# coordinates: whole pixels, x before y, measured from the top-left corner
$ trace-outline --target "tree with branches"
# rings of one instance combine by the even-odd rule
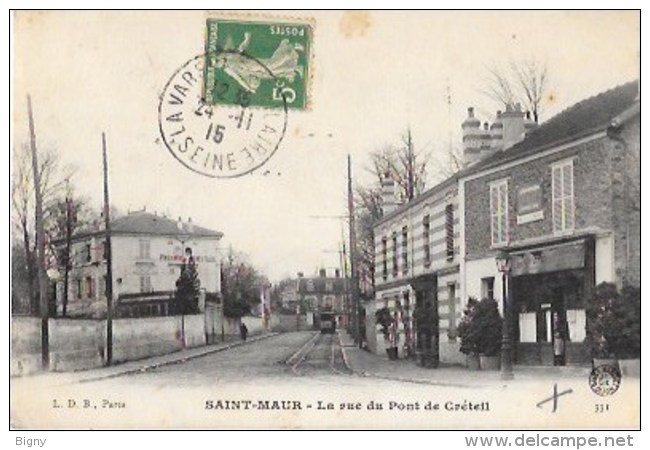
[[[224,316],[232,318],[239,318],[251,312],[252,308],[260,303],[260,288],[269,284],[268,279],[257,270],[248,260],[247,256],[230,248],[226,257],[222,262],[221,269],[221,288],[224,301]]]
[[[496,65],[486,66],[488,77],[486,85],[482,91],[485,95],[503,105],[514,107],[515,104],[519,103],[532,114],[533,120],[538,124],[542,111],[544,96],[548,88],[548,72],[546,63],[533,58],[511,62],[506,68]]]
[[[410,128],[402,135],[399,146],[388,145],[377,151],[371,153],[371,163],[366,169],[372,176],[374,180],[370,185],[356,185],[355,190],[355,219],[357,234],[357,247],[355,256],[360,274],[367,277],[371,285],[374,286],[375,276],[375,247],[373,226],[384,215],[382,196],[382,180],[389,175],[396,183],[398,200],[403,203],[410,202],[426,189],[427,172],[432,156],[430,152],[416,150]]]
[[[11,185],[12,203],[12,234],[18,244],[13,248],[24,252],[24,268],[14,268],[13,270],[24,271],[26,288],[29,298],[29,309],[31,314],[37,314],[39,309],[38,300],[38,272],[36,250],[38,246],[38,239],[47,239],[47,234],[42,237],[37,236],[35,228],[36,218],[35,189],[31,152],[27,144],[13,150],[13,167],[14,171]],[[72,177],[74,170],[69,166],[62,166],[57,150],[52,149],[39,152],[38,173],[43,204],[42,219],[46,230],[51,228],[57,205],[57,201],[66,185],[66,181]],[[52,259],[51,253],[48,259]]]

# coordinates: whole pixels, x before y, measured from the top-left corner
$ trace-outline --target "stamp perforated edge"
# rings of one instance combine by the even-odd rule
[[[203,44],[204,54],[208,40],[207,19],[217,19],[244,23],[249,22],[253,23],[258,22],[287,22],[310,26],[311,33],[310,38],[310,49],[308,57],[309,63],[307,69],[307,73],[305,89],[306,99],[305,107],[290,110],[292,114],[312,111],[314,106],[313,93],[313,88],[315,71],[316,41],[316,21],[314,17],[305,17],[285,15],[279,15],[253,11],[242,11],[232,10],[228,11],[210,10],[204,14],[203,29]],[[246,108],[265,110],[269,108],[253,105]]]

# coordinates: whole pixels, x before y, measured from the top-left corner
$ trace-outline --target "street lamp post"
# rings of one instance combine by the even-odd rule
[[[503,319],[501,353],[501,380],[510,380],[514,378],[512,356],[512,338],[510,332],[510,312],[511,307],[509,299],[508,285],[510,273],[510,261],[509,254],[505,251],[500,251],[496,258],[497,267],[502,276],[502,287]]]

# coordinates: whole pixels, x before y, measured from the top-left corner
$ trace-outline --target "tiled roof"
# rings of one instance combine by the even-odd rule
[[[223,233],[195,225],[190,226],[185,222],[182,223],[182,229],[179,229],[177,221],[166,217],[144,212],[139,212],[126,215],[113,220],[111,224],[111,231],[115,233],[143,233],[157,235],[165,235],[186,234],[191,236],[216,237],[221,237]]]
[[[163,216],[145,212],[135,212],[115,219],[111,221],[111,234],[115,235],[126,234],[156,235],[163,236],[176,236],[181,234],[191,237],[208,237],[221,238],[223,233],[195,225],[189,226],[187,222],[183,222],[180,229],[177,221]],[[76,235],[75,239],[84,236],[100,233],[100,230],[85,230]]]
[[[556,145],[583,137],[598,131],[606,130],[617,116],[638,103],[638,82],[635,80],[606,91],[577,103],[556,115],[529,133],[523,141],[503,151],[498,152],[480,161],[466,169],[462,175],[468,174],[534,153],[552,145]]]

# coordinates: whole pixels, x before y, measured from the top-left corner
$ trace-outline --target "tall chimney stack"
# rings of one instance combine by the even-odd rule
[[[384,175],[382,182],[382,202],[383,214],[385,215],[389,214],[397,208],[397,204],[395,194],[395,182],[387,171]]]
[[[521,109],[521,105],[517,103],[513,105],[506,105],[506,111],[501,116],[503,127],[503,144],[502,149],[505,150],[522,141],[525,136],[525,129],[524,120],[525,114]]]

